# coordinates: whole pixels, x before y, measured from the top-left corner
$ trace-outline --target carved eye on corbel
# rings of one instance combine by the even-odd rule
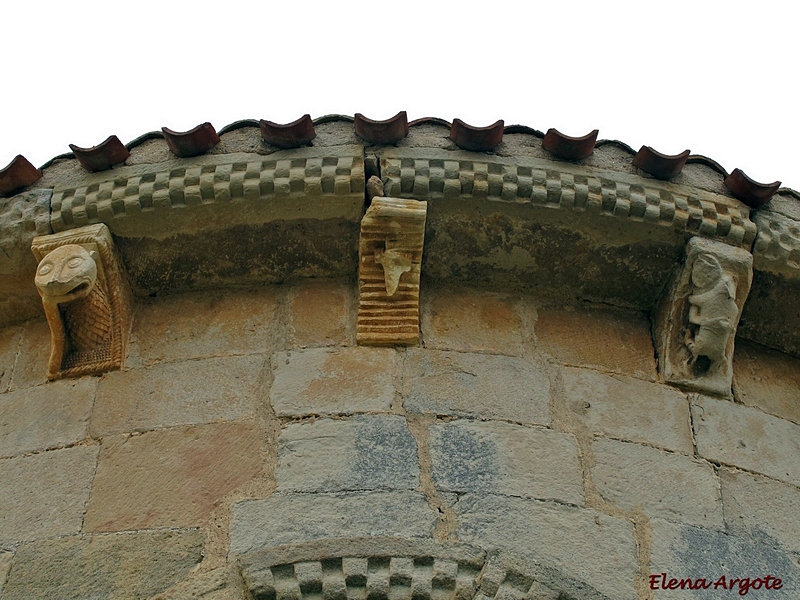
[[[121,368],[129,325],[130,305],[130,291],[119,261],[114,251],[110,233],[105,225],[99,224],[51,235],[38,237],[33,240],[32,251],[39,261],[35,281],[51,331],[51,347],[47,378],[53,379],[99,373]]]

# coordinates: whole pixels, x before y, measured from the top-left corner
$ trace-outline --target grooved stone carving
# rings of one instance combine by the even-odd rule
[[[51,350],[48,368],[48,379],[55,379],[102,372],[121,368],[130,318],[130,291],[120,263],[115,253],[110,233],[104,224],[80,228],[67,232],[33,238],[32,251],[39,261],[35,281],[51,331]]]
[[[123,227],[127,235],[152,236],[154,231],[133,229],[136,220],[148,213],[215,204],[225,206],[238,202],[260,205],[265,210],[256,212],[239,209],[225,224],[232,225],[234,220],[263,220],[298,218],[301,208],[297,202],[279,202],[286,199],[307,200],[313,204],[312,217],[319,218],[362,210],[364,187],[363,149],[359,147],[338,147],[334,150],[313,148],[282,151],[271,155],[238,154],[203,156],[166,162],[115,169],[113,173],[94,174],[55,190],[52,202],[52,227],[57,231],[99,222],[114,223],[114,232]],[[359,200],[352,209],[348,200]],[[342,202],[330,202],[333,198]]]
[[[660,371],[667,381],[685,387],[724,396],[730,395],[734,338],[743,306],[751,285],[753,256],[746,251],[713,241],[695,237],[687,243],[686,261],[671,282],[657,309],[655,332]]]
[[[450,152],[451,158],[443,157],[441,152],[410,149],[386,149],[381,157],[381,170],[387,196],[427,200],[468,198],[492,200],[513,203],[528,203],[544,207],[635,220],[721,241],[734,246],[749,247],[755,237],[757,227],[750,219],[750,209],[741,202],[710,192],[626,174],[523,157],[513,158],[489,157],[477,161],[474,154]]]
[[[587,585],[565,576],[554,569],[500,553],[489,553],[467,545],[440,544],[419,540],[415,541],[392,538],[351,538],[320,541],[250,552],[237,558],[246,587],[255,600],[564,600],[607,600],[604,596]]]
[[[427,202],[375,196],[362,221],[359,248],[359,304],[357,326],[357,342],[362,345],[415,345],[419,340],[419,286],[427,207]]]
[[[800,222],[778,213],[761,210],[754,213],[754,219],[758,227],[758,232],[753,249],[755,268],[773,272],[794,279],[800,279]]]

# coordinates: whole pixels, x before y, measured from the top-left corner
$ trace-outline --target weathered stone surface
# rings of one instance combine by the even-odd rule
[[[99,460],[91,497],[87,506],[84,529],[91,532],[166,527],[189,527],[202,525],[221,498],[259,473],[261,466],[261,432],[251,423],[244,422],[185,427],[151,432],[132,437],[124,435],[106,438]]]
[[[789,356],[742,339],[737,339],[735,349],[733,366],[734,372],[734,392],[736,399],[746,405],[758,408],[768,413],[800,424],[800,359]]]
[[[648,515],[700,526],[723,528],[722,506],[720,501],[717,480],[713,469],[709,464],[678,454],[669,453],[645,446],[602,438],[596,438],[593,443],[594,465],[591,471],[592,480],[604,499],[627,510],[641,508]]]
[[[0,551],[0,592],[2,592],[6,579],[8,573],[11,567],[12,561],[15,554],[11,551]]]
[[[19,354],[14,368],[13,377],[10,383],[10,389],[13,390],[47,383],[47,375],[50,350],[50,331],[46,320],[40,319],[25,323],[22,327],[22,339],[20,348],[25,350]]]
[[[300,283],[289,295],[290,320],[289,325],[289,342],[294,347],[306,347],[342,345],[354,345],[356,312],[355,303],[355,284],[349,281],[310,280]]]
[[[4,392],[8,389],[17,359],[18,354],[20,354],[20,341],[24,327],[20,325],[14,325],[3,328],[0,332],[0,393]]]
[[[633,585],[638,572],[632,525],[624,520],[604,515],[593,510],[517,498],[493,495],[466,494],[460,498],[454,507],[459,519],[457,534],[461,540],[487,547],[504,549],[527,559],[550,565],[583,581],[611,598],[622,600],[638,599]]]
[[[738,405],[728,401],[699,396],[692,404],[692,417],[699,455],[712,461],[743,468],[798,486],[800,482],[800,425],[766,414],[756,409]]]
[[[259,389],[260,376],[268,358],[256,355],[205,359],[163,364],[128,371],[109,373],[100,380],[92,414],[91,433],[95,437],[181,425],[240,420],[255,415],[257,399],[265,397],[266,391]]]
[[[202,559],[203,532],[195,530],[170,530],[131,533],[75,536],[23,545],[17,551],[13,567],[2,595],[4,600],[29,600],[33,598],[113,600],[137,600],[147,598],[163,590],[184,577],[191,568]]]
[[[744,304],[749,292],[753,274],[753,256],[746,250],[715,241],[694,237],[687,242],[685,262],[677,269],[654,311],[653,333],[658,352],[659,371],[665,381],[687,388],[717,395],[730,397],[733,372],[732,365],[735,335]]]
[[[158,362],[227,355],[265,353],[272,350],[269,334],[279,291],[271,286],[259,289],[249,290],[203,292],[149,300],[138,305],[135,314],[135,322],[126,365],[130,367]]]
[[[800,219],[798,215],[793,218],[772,211],[760,210],[755,212],[753,218],[758,228],[758,232],[753,248],[753,260],[754,268],[773,272],[794,279],[800,278]]]
[[[661,573],[666,573],[666,580],[691,578],[695,580],[703,577],[711,586],[707,589],[689,589],[657,590],[653,592],[657,600],[715,600],[719,598],[749,598],[785,600],[793,600],[800,595],[800,569],[792,556],[765,545],[726,534],[720,531],[670,523],[659,519],[652,520],[650,573],[657,576],[655,585],[661,588]],[[750,589],[744,595],[739,582],[735,582],[733,588],[722,591],[722,581],[716,590],[713,586],[723,575],[725,585],[730,586],[731,578],[740,579],[749,578],[751,582],[768,575],[782,579],[782,589],[762,589]]]
[[[86,437],[97,381],[94,377],[57,382],[46,385],[7,393],[0,395],[0,456],[13,456],[29,452],[64,446],[82,440]]]
[[[571,435],[545,429],[525,427],[506,423],[458,420],[448,423],[436,423],[430,426],[430,449],[434,482],[439,489],[449,492],[479,492],[557,500],[578,505],[583,504],[583,490],[577,443]]]
[[[282,431],[278,441],[278,465],[276,473],[279,490],[324,492],[350,490],[413,489],[419,485],[419,468],[416,444],[404,417],[393,415],[361,415],[346,421],[325,419],[289,425]]]
[[[419,343],[419,307],[420,277],[427,209],[427,203],[414,200],[374,197],[361,221],[359,248],[359,302],[357,326],[357,340],[360,345],[382,346],[401,345],[415,345]]]
[[[422,317],[422,335],[426,347],[471,352],[486,352],[495,354],[518,355],[522,353],[522,341],[521,320],[512,300],[506,296],[456,289],[436,289],[431,292],[423,306]]]
[[[359,492],[336,495],[316,494],[277,493],[265,500],[251,500],[238,503],[234,506],[234,516],[231,532],[231,554],[236,555],[258,549],[325,538],[386,535],[408,538],[430,538],[437,520],[437,515],[421,493],[409,491],[382,491],[378,492]]]
[[[80,531],[86,503],[88,499],[95,470],[99,448],[95,446],[85,446],[51,451],[31,456],[0,460],[0,545],[76,533]]]
[[[730,532],[743,537],[750,537],[763,544],[779,547],[791,552],[800,553],[800,489],[762,477],[724,468],[720,470],[721,491],[726,524]]]
[[[392,349],[368,348],[355,347],[339,349],[312,349],[279,353],[272,359],[275,366],[275,377],[270,393],[270,399],[277,416],[296,416],[310,414],[325,414],[388,411],[394,398],[395,388],[393,377],[398,365],[397,352]]]
[[[641,379],[656,380],[656,365],[650,331],[650,323],[646,314],[634,311],[622,311],[597,308],[545,307],[539,309],[535,330],[537,339],[543,350],[560,362],[572,366],[586,366],[627,375]]]
[[[185,580],[173,586],[164,592],[150,598],[149,600],[187,600],[192,599],[215,600],[242,600],[246,598],[245,591],[241,577],[234,566],[216,568],[210,571],[192,574]]]
[[[670,387],[615,375],[608,375],[591,370],[563,367],[562,372],[568,406],[585,421],[592,432],[636,442],[648,444],[693,455],[693,447],[688,403],[684,394]]]
[[[404,365],[404,407],[407,411],[462,416],[500,419],[524,423],[549,424],[549,381],[547,375],[537,366],[521,358],[445,351],[411,349]]]

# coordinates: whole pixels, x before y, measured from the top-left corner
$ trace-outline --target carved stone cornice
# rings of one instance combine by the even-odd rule
[[[792,279],[800,279],[800,222],[778,213],[769,211],[756,211],[753,218],[758,228],[758,233],[753,248],[754,266],[757,270],[768,271]]]
[[[359,146],[340,146],[332,148],[306,148],[278,152],[265,156],[244,153],[211,155],[120,168],[83,177],[57,186],[52,199],[52,225],[54,232],[101,222],[108,224],[113,233],[134,237],[157,237],[180,231],[190,231],[305,217],[320,219],[341,217],[357,220],[363,208],[364,182],[363,148]],[[156,219],[152,216],[195,208],[179,216],[175,214]],[[214,204],[213,212],[207,209]]]
[[[424,200],[467,198],[510,203],[521,203],[580,214],[623,219],[656,225],[690,235],[696,235],[721,241],[730,245],[749,248],[756,236],[756,225],[750,219],[750,208],[737,200],[706,191],[618,172],[525,157],[508,158],[474,153],[404,148],[383,150],[381,157],[381,170],[386,196]]]

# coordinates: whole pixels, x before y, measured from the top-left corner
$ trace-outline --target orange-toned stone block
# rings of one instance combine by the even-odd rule
[[[151,432],[136,436],[121,435],[105,439],[101,452],[84,523],[84,530],[90,532],[131,530],[164,527],[195,527],[204,524],[218,501],[233,490],[256,476],[261,470],[261,433],[251,421],[176,428]]]
[[[737,338],[733,362],[734,376],[734,391],[737,399],[746,405],[756,407],[766,412],[800,424],[800,359],[764,347],[742,339]]]
[[[541,348],[561,363],[572,366],[586,366],[627,375],[642,379],[656,380],[656,365],[649,320],[645,314],[637,311],[608,310],[600,308],[545,307],[539,309],[535,332]]]
[[[292,347],[312,347],[355,344],[355,324],[356,320],[355,299],[355,283],[325,280],[308,280],[302,282],[290,293],[289,300],[290,315],[289,342]]]
[[[518,355],[522,353],[523,336],[521,329],[521,319],[515,308],[513,300],[505,296],[494,294],[455,289],[436,289],[424,302],[422,317],[422,335],[426,347],[472,352],[486,352],[495,354]]]
[[[252,290],[223,290],[160,298],[143,302],[135,309],[133,330],[126,363],[128,367],[193,358],[269,352],[272,338],[269,334],[279,293],[277,286]]]

